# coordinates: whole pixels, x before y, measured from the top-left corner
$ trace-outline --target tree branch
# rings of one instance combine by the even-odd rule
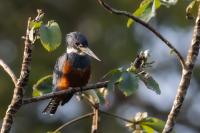
[[[185,62],[184,59],[179,51],[165,38],[155,29],[147,23],[144,21],[132,15],[130,12],[124,11],[119,10],[115,9],[108,4],[106,3],[102,0],[97,0],[99,4],[105,8],[105,9],[111,13],[118,15],[124,16],[130,18],[136,22],[142,25],[153,33],[167,45],[176,55],[178,59],[182,66],[182,68],[185,68],[186,64],[185,66]]]
[[[0,66],[2,66],[2,67],[6,73],[10,76],[12,80],[16,87],[17,82],[17,79],[14,73],[6,63],[1,59],[0,60]]]
[[[72,120],[64,124],[58,128],[54,131],[51,133],[56,133],[66,126],[70,125],[78,121],[89,117],[94,115],[94,113],[90,113],[83,115]]]
[[[15,115],[22,105],[23,94],[24,88],[27,84],[29,76],[31,63],[32,51],[33,47],[33,43],[30,41],[29,36],[30,30],[30,26],[31,18],[29,18],[27,23],[27,27],[25,39],[24,44],[25,44],[22,65],[19,79],[18,80],[14,90],[13,97],[4,117],[1,129],[1,133],[9,133],[12,124],[14,119]],[[41,11],[39,9],[38,14],[39,17],[41,12]],[[37,16],[36,18],[38,18]]]
[[[58,92],[49,93],[39,97],[29,98],[27,98],[23,100],[23,104],[27,104],[40,101],[42,100],[49,99],[55,97],[59,97],[57,96],[72,94],[70,93],[74,94],[74,93],[88,90],[93,89],[98,89],[104,87],[106,87],[109,82],[110,81],[105,81],[103,82],[97,82],[99,83],[89,85],[81,88],[79,87],[74,88],[70,88],[67,90],[58,91]]]
[[[165,127],[163,131],[163,133],[167,133],[171,132],[173,128],[177,117],[179,113],[183,103],[185,96],[187,92],[187,90],[189,86],[192,75],[193,70],[197,57],[199,53],[200,43],[200,6],[199,4],[198,11],[198,15],[196,19],[196,22],[194,28],[193,35],[191,43],[191,46],[188,52],[187,58],[186,61],[186,67],[187,68],[183,69],[181,80],[179,84],[178,91],[175,98],[172,108],[168,116],[168,118]]]

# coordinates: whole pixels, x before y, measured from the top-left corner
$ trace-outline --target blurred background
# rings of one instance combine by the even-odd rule
[[[30,79],[25,94],[26,97],[31,97],[32,90],[32,86],[39,78],[52,73],[54,64],[57,58],[65,51],[64,38],[65,34],[72,31],[80,31],[88,37],[90,47],[102,61],[100,62],[93,60],[92,69],[92,75],[90,83],[94,83],[100,80],[103,75],[110,70],[131,63],[139,51],[149,49],[151,52],[151,58],[156,62],[150,70],[150,72],[159,83],[161,90],[161,95],[157,95],[152,91],[148,90],[141,82],[140,87],[132,96],[126,97],[120,92],[116,90],[109,94],[109,106],[101,106],[102,109],[119,115],[126,118],[131,118],[138,112],[148,112],[150,116],[157,117],[161,119],[166,120],[168,112],[170,111],[177,89],[180,78],[180,66],[175,57],[170,54],[170,50],[157,38],[150,32],[136,23],[132,28],[126,28],[127,18],[110,14],[103,9],[95,0],[37,0],[32,1],[22,0],[0,0],[0,57],[12,68],[16,75],[19,75],[21,64],[24,44],[21,38],[25,33],[27,20],[28,16],[36,16],[36,9],[41,8],[46,12],[45,19],[47,20],[52,19],[58,22],[62,31],[63,37],[62,45],[56,51],[49,53],[41,46],[39,40],[36,44],[33,53],[32,67],[30,75]],[[55,116],[42,115],[42,111],[48,100],[23,106],[17,114],[16,118],[12,127],[12,133],[43,133],[54,130],[61,125],[74,118],[83,114],[92,111],[86,103],[77,101],[75,97],[67,104],[58,110]],[[154,27],[173,43],[178,50],[185,56],[191,40],[194,21],[185,20],[185,9],[189,1],[184,0],[178,2],[178,4],[169,8],[163,7],[159,8],[156,18],[151,19],[150,24]],[[199,107],[200,95],[199,85],[200,77],[200,60],[198,58],[193,77],[187,96],[175,127],[176,133],[198,133],[200,130],[200,111]],[[11,80],[1,68],[0,70],[0,117],[2,122],[3,117],[12,97],[14,87]],[[100,124],[100,131],[104,133],[129,133],[130,131],[125,127],[123,122],[106,116],[102,116]],[[91,126],[91,118],[80,121],[63,129],[62,132],[83,133],[89,133]],[[115,7],[119,9],[127,10],[131,12],[137,7],[140,1],[128,0],[110,0],[109,2]]]

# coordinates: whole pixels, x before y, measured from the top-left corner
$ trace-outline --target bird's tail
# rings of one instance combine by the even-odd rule
[[[56,111],[60,103],[60,98],[52,98],[48,104],[43,111],[43,113],[49,113],[51,115],[55,114]]]

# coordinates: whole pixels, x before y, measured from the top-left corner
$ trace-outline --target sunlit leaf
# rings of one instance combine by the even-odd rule
[[[165,122],[164,121],[157,118],[152,117],[148,117],[148,118],[140,123],[142,125],[144,125],[150,127],[155,130],[159,132],[163,132],[162,131],[165,125]]]
[[[97,95],[95,90],[89,90],[82,92],[83,94],[82,93],[83,97],[84,97],[88,100],[94,105],[98,103],[100,103],[100,101],[98,95]]]
[[[33,97],[35,97],[40,96],[44,94],[49,93],[52,91],[52,75],[48,75],[44,77],[43,76],[40,80],[39,79],[35,85],[34,83],[33,90],[33,94],[32,92]]]
[[[148,89],[150,89],[154,91],[158,94],[160,94],[161,93],[159,85],[153,78],[154,77],[150,76],[151,75],[146,72],[143,73],[139,74],[139,78],[141,79]]]
[[[33,44],[35,42],[37,38],[35,36],[35,31],[34,27],[32,27],[29,33],[29,39]]]
[[[41,91],[40,91],[37,89],[33,89],[32,96],[34,97],[41,96],[42,95]]]
[[[119,85],[118,85],[120,90],[126,95],[124,96],[128,96],[132,94],[133,94],[138,87],[138,79],[136,75],[132,73],[127,72],[123,72],[120,78],[121,78]]]
[[[173,6],[173,5],[177,4],[178,0],[160,0],[161,4],[167,7]]]
[[[30,28],[34,28],[35,29],[40,28],[40,26],[41,26],[43,22],[41,21],[37,22],[35,21],[31,21],[30,24]]]
[[[157,118],[151,117],[149,117],[147,112],[138,112],[135,116],[134,118],[130,119],[132,122],[126,124],[126,128],[127,127],[132,130],[133,130],[133,132],[140,130],[143,133],[154,133],[156,132],[161,133],[164,128],[165,124],[166,123],[162,120]],[[175,133],[174,129],[172,132],[173,133]]]
[[[40,28],[40,33],[39,31],[40,37],[40,39],[42,44],[46,50],[50,52],[51,51],[55,50],[56,48],[60,46],[61,42],[61,31],[59,26],[58,23],[57,23],[53,21],[48,21],[50,22],[46,25],[42,25]]]
[[[100,102],[100,104],[105,104],[106,102],[106,98],[108,94],[108,89],[106,88],[102,88],[98,90],[97,89],[96,93],[99,98]]]
[[[62,133],[58,131],[59,132],[48,131],[47,133]]]
[[[194,15],[194,11],[197,11],[193,9],[198,5],[197,2],[198,4],[197,0],[193,0],[193,2],[192,0],[188,6],[187,5],[186,12],[186,18],[189,19],[194,19],[195,18]]]
[[[145,125],[141,125],[141,129],[142,128],[144,133],[156,133],[153,131],[155,130],[150,127]]]
[[[146,22],[147,22],[153,17],[156,15],[156,8],[157,10],[160,6],[161,5],[160,0],[143,0],[140,5],[138,9],[135,11],[134,11],[133,15],[140,18],[141,19]],[[131,19],[128,19],[127,26],[128,27],[129,27],[135,22]]]

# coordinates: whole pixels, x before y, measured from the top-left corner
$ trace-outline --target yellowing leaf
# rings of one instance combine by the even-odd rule
[[[145,125],[141,125],[141,129],[142,128],[144,133],[154,133],[154,129],[153,129],[150,127]]]
[[[30,30],[32,28],[37,29],[41,27],[39,26],[41,26],[43,22],[41,21],[38,22],[32,21],[30,23]]]
[[[162,129],[163,130],[165,125],[165,121],[162,120],[157,118],[152,117],[148,117],[146,120],[141,122],[140,124],[143,125],[147,126],[151,128],[160,133],[161,131],[162,133]],[[173,133],[175,133],[174,129],[172,132]]]

